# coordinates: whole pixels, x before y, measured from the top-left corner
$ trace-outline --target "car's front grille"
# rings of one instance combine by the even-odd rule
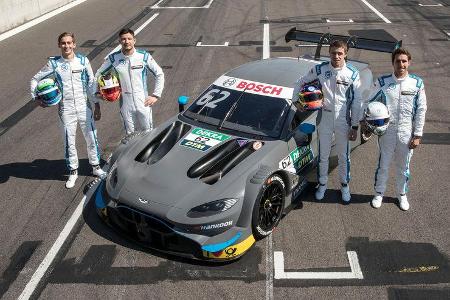
[[[113,226],[119,229],[128,237],[136,241],[141,245],[163,251],[168,251],[183,254],[188,254],[200,258],[202,255],[200,245],[174,231],[174,226],[166,221],[123,204],[119,204],[114,208],[108,207],[108,215]]]

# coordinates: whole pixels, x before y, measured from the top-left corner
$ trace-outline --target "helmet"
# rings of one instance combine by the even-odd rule
[[[98,77],[98,83],[100,90],[100,95],[101,93],[103,99],[107,101],[113,102],[119,99],[121,94],[121,90],[119,81],[117,77],[113,74],[109,73],[108,74],[102,75]]]
[[[39,98],[45,106],[52,106],[58,104],[61,100],[63,98],[58,85],[53,78],[46,78],[38,82],[36,89],[36,93]]]
[[[369,103],[366,109],[364,118],[365,124],[370,132],[374,133],[375,135],[382,136],[386,131],[388,127],[390,117],[388,109],[382,102],[374,101]]]
[[[312,111],[321,109],[323,104],[323,94],[320,88],[319,88],[315,85],[310,84],[306,84],[301,90],[299,94],[298,103],[301,107],[303,110]]]

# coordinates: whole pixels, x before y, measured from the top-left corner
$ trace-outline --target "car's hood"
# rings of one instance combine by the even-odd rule
[[[116,162],[117,184],[113,187],[111,170],[107,180],[107,188],[110,195],[122,203],[141,209],[163,214],[172,208],[187,209],[211,201],[226,198],[243,196],[245,183],[249,173],[256,168],[262,154],[256,152],[266,152],[269,145],[265,145],[256,151],[261,142],[190,125],[174,119],[151,134],[140,138],[139,142],[134,142]]]

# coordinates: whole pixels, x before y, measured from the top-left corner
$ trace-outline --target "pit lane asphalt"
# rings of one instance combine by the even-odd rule
[[[352,205],[345,206],[335,203],[339,195],[336,171],[332,171],[330,189],[324,201],[315,203],[312,193],[304,195],[298,208],[285,217],[273,235],[272,249],[284,253],[286,271],[324,271],[349,269],[346,250],[357,251],[364,280],[273,280],[273,289],[266,283],[271,271],[266,269],[268,240],[259,241],[240,261],[224,266],[204,266],[142,251],[96,224],[94,215],[83,215],[90,226],[81,221],[35,296],[44,299],[144,298],[149,299],[206,299],[213,296],[226,299],[285,298],[290,299],[375,298],[432,297],[443,298],[449,294],[449,227],[448,181],[449,107],[445,82],[449,82],[449,42],[444,31],[450,28],[448,1],[442,1],[443,7],[423,7],[399,0],[372,4],[393,23],[386,24],[360,1],[282,1],[214,1],[209,9],[148,9],[157,1],[136,1],[132,4],[115,1],[91,0],[0,43],[2,58],[1,102],[4,108],[0,113],[1,123],[27,103],[29,78],[45,63],[45,57],[58,54],[55,38],[64,29],[77,34],[78,51],[91,55],[94,70],[99,66],[103,58],[115,45],[114,34],[127,23],[135,29],[158,11],[160,15],[137,36],[137,46],[151,51],[166,73],[166,86],[162,100],[153,108],[156,125],[176,113],[178,95],[196,96],[219,75],[237,65],[260,58],[262,54],[262,23],[270,21],[271,56],[296,56],[299,52],[293,44],[284,43],[284,34],[292,27],[343,34],[390,36],[401,39],[413,55],[412,71],[424,78],[429,101],[424,143],[415,153],[412,161],[411,210],[403,213],[395,204],[392,179],[389,186],[387,203],[377,210],[370,208],[373,177],[377,157],[375,141],[371,141],[352,153]],[[82,197],[85,184],[91,180],[83,139],[79,137],[77,146],[81,160],[81,175],[74,190],[64,189],[62,142],[56,110],[35,108],[28,113],[17,114],[9,130],[0,136],[0,215],[2,244],[0,250],[1,296],[5,299],[17,298],[58,235]],[[108,154],[123,134],[116,105],[102,104],[103,118],[97,125],[101,147]],[[370,61],[374,74],[390,72],[389,55],[351,50],[351,58]],[[172,1],[165,6],[200,6],[208,1]],[[230,47],[194,47],[199,40],[206,44],[230,43]],[[327,18],[331,20],[353,19],[354,23],[325,23]],[[313,50],[301,47],[301,54]]]

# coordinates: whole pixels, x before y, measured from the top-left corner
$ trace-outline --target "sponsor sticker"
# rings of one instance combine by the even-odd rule
[[[250,236],[246,238],[246,239],[239,243],[228,247],[220,251],[216,252],[212,252],[204,251],[203,249],[203,256],[207,258],[222,259],[228,259],[239,256],[240,255],[247,251],[255,242],[255,238],[251,234]]]
[[[231,136],[220,133],[200,128],[194,128],[180,143],[180,145],[197,150],[202,151],[206,151],[212,147],[220,143],[228,140]]]
[[[240,147],[242,147],[246,145],[246,144],[250,142],[250,140],[244,139],[237,139],[237,142]]]
[[[401,91],[401,95],[415,95],[416,93],[416,91],[410,90],[403,90],[405,91]]]
[[[208,230],[217,229],[230,226],[234,223],[233,222],[232,220],[229,221],[216,224],[214,224],[200,225],[200,230]]]
[[[287,156],[279,162],[279,168],[288,171],[292,173],[296,173],[302,170],[307,164],[313,160],[314,156],[313,152],[309,144],[306,146],[298,147],[294,150]]]
[[[227,76],[223,75],[217,79],[214,83],[215,85],[235,90],[248,92],[249,93],[286,99],[292,99],[293,88],[281,86],[274,85],[266,83],[258,82],[237,78]]]

